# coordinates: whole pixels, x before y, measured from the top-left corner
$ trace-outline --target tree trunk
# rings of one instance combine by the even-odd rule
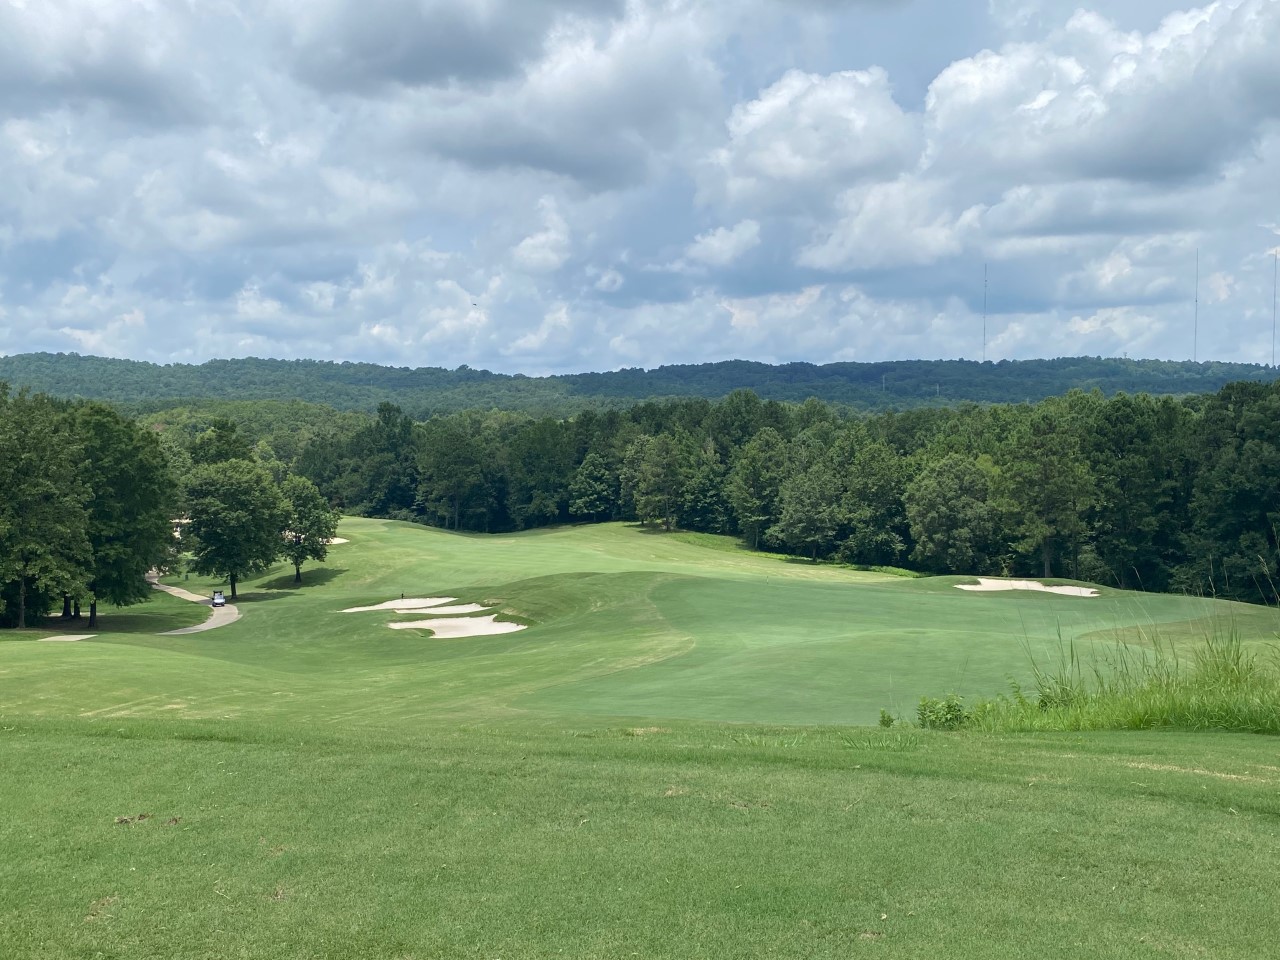
[[[237,582],[237,575],[233,573],[229,575],[229,581],[231,592],[231,599],[234,600],[237,598],[236,588]]]
[[[1042,543],[1043,575],[1045,578],[1052,577],[1051,567],[1052,563],[1052,546],[1050,538],[1046,537]]]
[[[62,619],[69,619],[72,617],[71,602],[70,594],[64,593],[63,602],[63,608],[61,616]]]
[[[88,626],[89,629],[97,629],[97,601],[96,597],[92,597],[90,603],[90,608]]]
[[[17,627],[19,629],[25,629],[25,610],[26,588],[26,578],[24,576],[19,578],[19,597]]]
[[[81,619],[82,615],[80,606],[80,602],[77,598],[73,603],[73,619]]]
[[[301,571],[301,565],[295,562],[295,576],[294,583],[297,584],[301,583],[302,579],[300,569]]]

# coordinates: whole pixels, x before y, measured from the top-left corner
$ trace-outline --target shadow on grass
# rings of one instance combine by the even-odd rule
[[[637,532],[647,535],[670,535],[679,532],[673,529],[667,529],[659,525],[640,524],[630,525]]]
[[[260,589],[275,591],[292,591],[325,585],[347,572],[347,568],[331,568],[327,567],[311,569],[303,568],[302,575],[302,583],[295,583],[293,572],[259,585]]]

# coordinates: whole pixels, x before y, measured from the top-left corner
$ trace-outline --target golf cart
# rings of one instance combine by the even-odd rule
[[[224,591],[218,590],[213,592],[212,603],[212,607],[222,607],[226,605],[225,595],[224,597]]]

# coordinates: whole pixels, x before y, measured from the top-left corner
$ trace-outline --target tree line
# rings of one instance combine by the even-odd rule
[[[1032,404],[931,408],[857,416],[813,399],[799,405],[764,400],[740,390],[721,401],[693,400],[641,403],[624,411],[584,412],[570,418],[539,418],[503,411],[473,411],[416,422],[389,402],[367,423],[317,434],[300,451],[293,466],[341,510],[462,530],[496,532],[570,522],[631,520],[663,527],[736,535],[751,547],[867,566],[892,565],[933,573],[1057,576],[1156,591],[1179,590],[1257,601],[1276,599],[1280,505],[1280,386],[1236,382],[1215,394],[1180,398],[1078,391]]]
[[[810,397],[864,411],[947,405],[959,402],[1032,402],[1073,389],[1176,395],[1215,391],[1231,381],[1276,379],[1276,368],[1251,364],[1086,357],[983,362],[956,360],[770,364],[740,360],[540,377],[501,374],[462,365],[454,369],[393,367],[364,363],[249,358],[214,360],[199,365],[166,364],[68,354],[35,353],[0,357],[0,380],[59,396],[108,400],[135,415],[193,402],[259,400],[302,401],[371,413],[381,401],[394,403],[416,420],[473,409],[520,410],[536,416],[568,417],[586,409],[620,409],[655,398],[723,398],[736,389],[749,388],[762,398],[799,403]]]
[[[0,625],[22,627],[62,605],[63,616],[78,619],[82,602],[88,604],[88,628],[97,628],[99,603],[128,606],[149,596],[148,571],[175,565],[186,551],[191,570],[223,576],[234,581],[285,556],[294,564],[296,577],[306,559],[323,559],[326,541],[332,536],[338,517],[311,482],[282,470],[274,476],[228,421],[185,444],[164,443],[159,434],[99,402],[61,400],[24,391],[13,394],[0,382]],[[190,518],[181,538],[175,537],[175,519]]]

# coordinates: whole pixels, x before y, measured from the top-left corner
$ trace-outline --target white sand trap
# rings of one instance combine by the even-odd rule
[[[1025,580],[1009,580],[993,578],[978,578],[978,584],[956,584],[957,589],[979,592],[991,592],[1021,590],[1053,593],[1062,595],[1084,597],[1098,597],[1099,593],[1091,588],[1072,586],[1049,586],[1037,581]]]
[[[324,542],[329,545],[345,544],[350,542],[347,538],[335,537]]]
[[[429,629],[436,638],[459,638],[506,634],[527,629],[523,624],[496,621],[496,614],[484,617],[445,619],[437,619],[387,624],[393,629],[401,630],[410,629]]]
[[[377,605],[344,609],[343,613],[368,612],[390,610],[419,612],[421,608],[432,608],[455,601],[458,598],[448,597],[439,598],[413,598],[393,600]]]
[[[482,612],[491,608],[472,603],[417,609],[404,609],[397,611],[406,615],[416,615],[441,616],[467,614]]]
[[[60,635],[51,637],[38,638],[38,642],[76,642],[91,639],[97,635]]]

